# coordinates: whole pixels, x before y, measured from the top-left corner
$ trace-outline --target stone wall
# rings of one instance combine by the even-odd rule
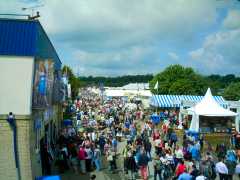
[[[15,163],[13,145],[13,134],[11,129],[8,123],[5,119],[0,119],[0,179],[12,180],[16,180],[17,178],[17,172],[15,167]]]
[[[17,131],[18,150],[20,171],[21,176],[21,180],[32,180],[39,176],[41,176],[42,172],[40,160],[40,152],[36,152],[36,143],[40,143],[36,141],[36,133],[34,127],[34,121],[31,116],[20,116],[15,116],[16,119]],[[9,125],[7,121],[7,115],[0,115],[0,180],[4,179],[5,180],[16,180],[18,175],[15,163],[14,149],[13,136],[13,132]],[[58,132],[61,126],[62,120],[62,111],[61,106],[56,106],[56,113],[52,120],[56,127],[56,137],[58,134]],[[41,129],[41,137],[44,136],[44,123]]]
[[[0,160],[0,179],[13,180],[19,179],[17,177],[17,172],[15,164],[14,148],[13,139],[13,132],[8,123],[6,120],[6,117],[1,116],[0,119],[0,155],[1,153]],[[24,116],[26,117],[20,117],[20,119],[19,120],[16,116],[17,134],[18,150],[19,162],[21,178],[23,180],[33,180],[31,168],[30,149],[30,120],[29,116]]]

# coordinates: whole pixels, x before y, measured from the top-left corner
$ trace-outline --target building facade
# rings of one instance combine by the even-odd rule
[[[54,146],[62,121],[62,101],[63,97],[61,78],[61,62],[52,44],[40,23],[38,20],[1,19],[0,20],[0,179],[13,180],[19,179],[24,180],[31,180],[44,174],[49,174],[48,164],[50,163],[48,159],[54,158]],[[11,111],[14,116],[8,116]],[[11,118],[15,124],[11,124]]]

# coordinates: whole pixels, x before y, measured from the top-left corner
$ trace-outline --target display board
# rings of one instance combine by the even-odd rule
[[[53,84],[54,82],[54,64],[52,60],[36,60],[35,63],[35,74],[33,90],[33,102],[32,104],[33,108],[45,108],[52,105]]]

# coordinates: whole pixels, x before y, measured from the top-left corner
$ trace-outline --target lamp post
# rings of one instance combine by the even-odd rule
[[[21,177],[19,165],[18,147],[17,138],[17,133],[16,120],[14,114],[11,112],[9,112],[7,119],[7,121],[9,124],[13,132],[13,141],[14,147],[12,148],[14,148],[15,164],[17,171],[17,176],[18,180],[21,180]]]

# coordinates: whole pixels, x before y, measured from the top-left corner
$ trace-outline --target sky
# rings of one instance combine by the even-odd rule
[[[184,66],[194,68],[197,72],[205,75],[212,74],[234,74],[240,77],[240,1],[236,0],[0,0],[0,13],[31,13],[31,10],[22,11],[21,7],[29,7],[37,5],[44,5],[41,7],[37,8],[41,16],[39,20],[50,38],[63,64],[69,65],[79,76],[113,76],[143,74],[155,74],[161,72],[168,66],[172,64],[180,64]]]

